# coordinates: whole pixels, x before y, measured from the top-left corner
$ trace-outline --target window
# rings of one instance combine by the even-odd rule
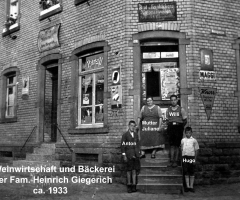
[[[4,24],[5,28],[3,30],[3,36],[7,35],[20,29],[19,21],[20,5],[20,0],[6,0],[6,20]]]
[[[8,117],[14,117],[14,113],[16,104],[15,101],[16,103],[16,73],[14,73],[8,76],[7,77],[7,82],[6,99],[6,111],[5,115],[6,119]]]
[[[79,94],[78,100],[79,98],[78,107],[78,127],[103,127],[104,118],[103,115],[104,111],[103,107],[104,91],[104,72],[103,57],[103,53],[98,53],[94,52],[96,53],[86,56],[82,56],[79,60]]]
[[[9,68],[4,70],[1,75],[1,94],[2,94],[0,98],[0,111],[1,109],[0,116],[0,122],[4,123],[9,122],[13,122],[17,121],[17,81],[19,73],[19,69],[16,67],[11,67]]]
[[[41,20],[45,19],[62,11],[61,0],[39,0],[39,3],[41,11],[40,13],[39,20]]]

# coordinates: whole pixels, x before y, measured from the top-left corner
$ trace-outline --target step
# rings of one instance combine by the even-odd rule
[[[40,166],[47,167],[56,166],[58,169],[60,166],[60,161],[51,161],[47,162],[39,161],[34,161],[20,160],[16,160],[18,161],[13,161],[13,166],[16,167],[22,167],[22,166],[26,167],[30,166],[28,167],[42,167]]]
[[[171,175],[155,174],[143,175],[139,174],[138,179],[139,183],[143,183],[147,184],[150,183],[155,184],[153,183],[170,184],[182,184],[182,175]]]
[[[166,174],[171,175],[169,174],[176,175],[181,175],[182,173],[182,168],[180,167],[173,168],[169,167],[155,166],[141,166],[141,170],[140,173],[143,174],[164,174],[162,173]]]
[[[34,148],[34,150],[33,154],[39,154],[50,155],[55,154],[55,149],[49,148],[45,148],[41,147],[43,148]]]
[[[150,184],[151,183],[147,184],[138,183],[137,185],[137,189],[141,192],[146,193],[152,193],[169,194],[178,194],[182,193],[183,188],[182,184],[164,184],[160,183]]]
[[[56,144],[54,143],[42,143],[41,146],[43,148],[48,148],[55,149],[56,148]]]
[[[139,161],[141,162],[141,166],[157,166],[155,165],[162,166],[167,166],[169,163],[169,159],[153,159],[143,158]]]
[[[26,156],[26,160],[29,161],[51,161],[55,159],[55,156],[53,155],[45,154],[47,155],[43,154],[27,154]]]

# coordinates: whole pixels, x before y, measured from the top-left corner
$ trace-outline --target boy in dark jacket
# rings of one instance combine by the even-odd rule
[[[137,174],[139,173],[140,167],[140,153],[139,140],[137,132],[135,130],[136,126],[136,122],[131,120],[130,122],[129,120],[129,128],[127,132],[122,135],[121,146],[121,150],[124,162],[125,164],[126,162],[127,176],[127,189],[128,193],[134,192],[138,191],[136,190],[137,178]]]

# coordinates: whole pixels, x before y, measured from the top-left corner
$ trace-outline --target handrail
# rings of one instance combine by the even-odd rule
[[[36,127],[35,125],[27,139],[22,147],[20,151],[20,153],[25,146],[32,134],[35,130],[37,128],[37,124]]]
[[[53,123],[53,125],[55,125],[59,131],[59,132],[63,138],[67,146],[70,151],[70,152],[74,152],[73,151],[70,147],[65,138],[60,129],[61,128],[59,128],[57,123]]]

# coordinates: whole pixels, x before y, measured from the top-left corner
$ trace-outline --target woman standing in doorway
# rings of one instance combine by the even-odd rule
[[[162,130],[161,132],[162,118],[162,114],[161,110],[159,106],[153,104],[153,98],[149,95],[146,100],[147,100],[147,105],[143,106],[141,110],[140,115],[138,119],[138,127],[141,127],[140,135],[141,156],[141,158],[145,158],[145,150],[151,149],[153,150],[151,155],[151,159],[157,157],[155,156],[157,148],[163,148],[165,147],[164,142],[164,138]],[[141,126],[140,125],[141,122]]]

